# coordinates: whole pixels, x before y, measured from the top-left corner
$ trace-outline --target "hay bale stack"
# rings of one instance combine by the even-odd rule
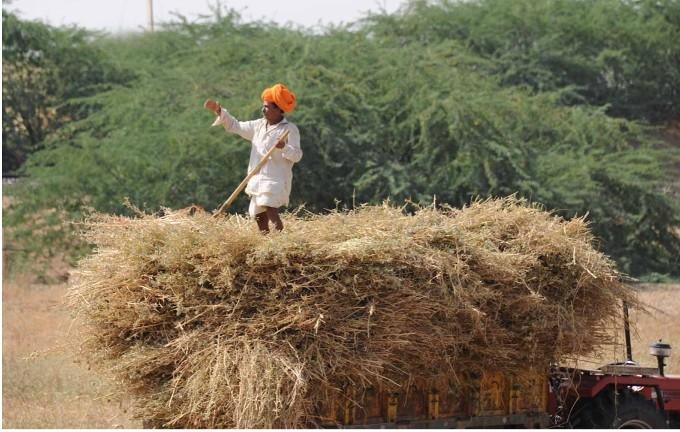
[[[365,206],[353,211],[285,218],[286,231],[262,237],[251,222],[235,215],[218,221],[203,213],[172,212],[162,217],[144,215],[134,219],[101,215],[91,221],[87,236],[97,249],[82,262],[70,294],[71,304],[84,323],[85,352],[138,398],[138,416],[176,427],[209,428],[303,427],[316,424],[316,405],[349,383],[360,388],[376,384],[396,386],[408,380],[493,369],[511,372],[546,367],[550,362],[588,353],[611,342],[608,331],[619,316],[621,300],[635,302],[610,260],[592,248],[593,239],[583,219],[566,221],[514,198],[477,202],[461,210],[420,209],[414,216],[390,206]]]

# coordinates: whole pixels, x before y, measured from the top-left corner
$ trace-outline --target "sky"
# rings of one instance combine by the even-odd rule
[[[113,33],[144,30],[148,25],[148,0],[11,0],[9,3],[3,0],[3,7],[19,12],[19,16],[24,19],[37,19],[55,26],[74,24],[94,30],[103,30]],[[312,27],[322,24],[336,24],[352,22],[366,15],[368,11],[379,12],[383,9],[389,13],[395,12],[404,0],[222,0],[221,4],[239,12],[245,21],[263,19],[281,24],[291,24]],[[191,20],[195,19],[201,14],[210,14],[210,5],[215,5],[217,0],[151,0],[153,5],[154,24],[172,19],[171,12],[177,12]]]

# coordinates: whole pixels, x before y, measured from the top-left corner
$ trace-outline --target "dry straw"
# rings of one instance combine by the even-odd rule
[[[285,231],[262,237],[252,222],[238,216],[217,220],[204,213],[170,212],[162,217],[147,215],[129,218],[100,215],[88,222],[87,239],[97,247],[81,264],[68,298],[83,327],[84,351],[102,371],[110,372],[137,401],[136,415],[167,426],[201,428],[280,428],[314,426],[319,421],[317,406],[348,384],[361,388],[377,384],[396,387],[410,380],[446,375],[457,377],[487,369],[511,372],[546,367],[550,362],[585,354],[612,343],[610,333],[619,316],[621,301],[635,302],[610,260],[593,248],[593,239],[583,219],[563,220],[513,197],[474,203],[462,210],[423,208],[412,214],[389,205],[361,207],[350,212],[285,217]]]

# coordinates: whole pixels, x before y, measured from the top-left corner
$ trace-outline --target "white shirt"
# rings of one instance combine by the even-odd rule
[[[275,150],[267,163],[261,168],[260,172],[252,177],[249,181],[245,191],[249,196],[255,196],[263,193],[267,193],[282,197],[283,204],[287,206],[292,184],[292,165],[301,160],[303,153],[300,147],[300,137],[298,128],[292,123],[288,122],[285,118],[277,124],[268,126],[266,118],[243,122],[239,121],[223,108],[220,115],[211,126],[223,125],[225,130],[239,135],[252,143],[248,173],[256,166],[272,146],[276,145],[282,134],[288,129],[289,133],[286,144],[283,149]]]

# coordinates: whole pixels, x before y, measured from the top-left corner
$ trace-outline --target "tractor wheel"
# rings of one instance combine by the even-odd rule
[[[653,402],[649,401],[639,394],[626,392],[623,399],[618,407],[614,421],[611,426],[612,428],[627,429],[654,429],[667,427],[665,417],[662,412],[658,411]]]
[[[593,399],[581,400],[574,406],[569,423],[572,428],[597,428],[646,429],[667,428],[664,415],[658,411],[653,403],[639,394],[628,391],[621,392],[616,399],[612,391],[605,391]]]

